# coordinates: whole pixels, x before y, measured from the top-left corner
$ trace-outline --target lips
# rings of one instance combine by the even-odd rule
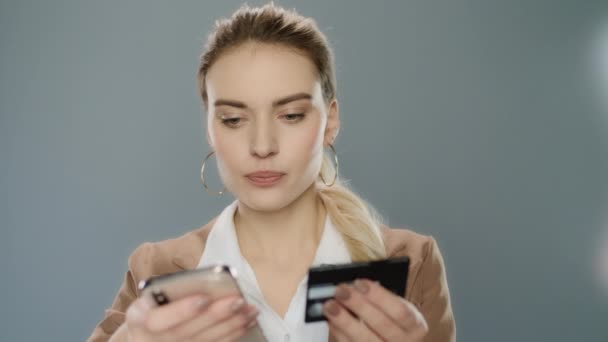
[[[259,171],[247,174],[246,177],[249,181],[255,185],[264,187],[271,186],[279,182],[285,174],[281,172],[264,170],[265,171]]]

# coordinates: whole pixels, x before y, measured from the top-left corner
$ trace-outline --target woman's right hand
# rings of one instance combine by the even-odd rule
[[[257,308],[247,304],[241,296],[230,296],[212,301],[202,295],[197,295],[184,298],[158,307],[149,296],[139,298],[132,303],[126,313],[126,323],[129,342],[173,342],[186,341],[190,342],[217,341],[233,341],[237,340],[256,324]]]

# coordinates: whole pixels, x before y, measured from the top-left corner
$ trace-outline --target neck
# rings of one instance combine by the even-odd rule
[[[235,227],[241,251],[246,259],[269,260],[288,263],[295,258],[300,258],[304,256],[313,256],[319,243],[323,230],[326,212],[321,200],[318,196],[313,184],[299,197],[287,206],[276,211],[270,212],[266,211],[262,212],[254,210],[239,202],[234,218]]]

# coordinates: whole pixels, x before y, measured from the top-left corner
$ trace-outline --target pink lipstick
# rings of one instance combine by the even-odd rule
[[[272,186],[276,184],[281,180],[285,173],[274,171],[266,170],[262,170],[247,174],[246,176],[249,181],[255,185],[261,187],[268,187]]]

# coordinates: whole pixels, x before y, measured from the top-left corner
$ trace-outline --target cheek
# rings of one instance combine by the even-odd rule
[[[238,165],[238,161],[242,159],[242,151],[240,151],[242,144],[238,143],[237,138],[222,131],[221,127],[214,126],[209,126],[210,128],[209,134],[213,150],[217,153],[215,155],[219,172],[221,177],[224,181],[228,181],[231,172],[230,171],[235,169],[235,165]],[[215,125],[219,125],[216,122]],[[213,125],[213,123],[209,124]]]
[[[295,158],[299,159],[299,164],[316,163],[316,158],[321,158],[323,138],[322,130],[319,128],[320,124],[319,119],[307,126],[289,133],[286,146],[286,152]]]
[[[215,119],[214,121],[213,116],[214,114],[208,114],[206,119],[207,135],[208,141],[211,146],[216,151],[216,147],[218,138],[218,132],[220,131],[221,127],[219,127],[219,123]]]
[[[222,143],[217,143],[215,147],[216,155],[218,161],[218,165],[228,167],[228,170],[232,169],[231,166],[235,164],[239,159],[243,159],[238,157],[238,144]],[[223,171],[227,171],[227,170],[220,170]]]
[[[313,123],[309,129],[302,132],[303,135],[302,140],[307,148],[313,153],[322,152],[323,147],[322,147],[324,136],[325,120],[320,117],[316,117],[316,120],[311,120],[315,122]]]

